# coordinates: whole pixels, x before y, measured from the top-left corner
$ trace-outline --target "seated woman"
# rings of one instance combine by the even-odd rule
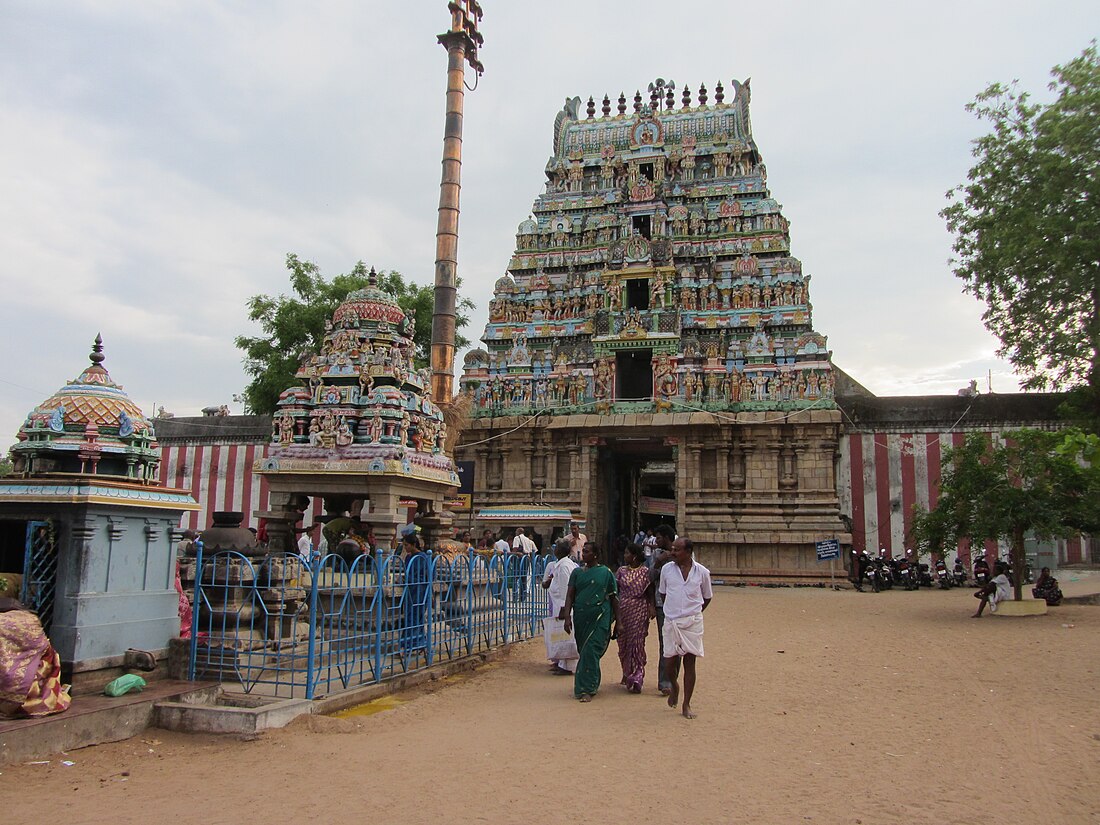
[[[15,716],[42,716],[66,710],[70,706],[69,685],[61,685],[61,669],[59,656],[50,644],[36,615],[14,599],[4,598],[0,600],[0,715]]]
[[[1033,596],[1037,599],[1044,599],[1048,606],[1057,606],[1061,602],[1063,595],[1058,585],[1058,580],[1050,574],[1050,567],[1043,567],[1039,578],[1036,582],[1032,590]]]

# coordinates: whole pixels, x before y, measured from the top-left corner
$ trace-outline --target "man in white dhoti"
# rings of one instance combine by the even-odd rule
[[[672,684],[667,704],[676,709],[680,694],[679,675],[682,660],[684,675],[682,714],[687,719],[696,718],[690,704],[696,681],[696,658],[703,656],[703,613],[711,601],[713,594],[709,571],[693,560],[692,543],[687,537],[678,537],[672,545],[672,561],[661,568],[659,591],[664,600],[663,655],[662,664],[666,679]]]
[[[541,586],[548,590],[549,604],[549,618],[558,621],[565,619],[565,603],[571,574],[578,566],[571,557],[571,543],[565,538],[554,545],[554,553],[556,561],[547,565]],[[550,657],[548,648],[548,657],[552,663],[552,672],[559,674],[571,674],[575,672],[578,658],[558,659]]]

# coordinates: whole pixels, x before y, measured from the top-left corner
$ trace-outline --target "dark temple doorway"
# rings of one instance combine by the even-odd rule
[[[601,448],[600,465],[603,469],[607,519],[601,539],[607,562],[613,569],[622,563],[621,552],[627,542],[631,541],[639,530],[651,529],[664,522],[675,527],[676,499],[675,448],[664,444],[662,438],[635,437],[608,438],[607,444]]]
[[[616,400],[633,400],[650,399],[653,394],[652,351],[647,349],[621,352],[616,355]]]

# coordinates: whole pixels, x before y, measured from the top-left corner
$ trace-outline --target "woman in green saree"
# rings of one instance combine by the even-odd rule
[[[580,702],[589,702],[599,689],[601,678],[600,661],[612,637],[612,621],[617,625],[618,615],[617,583],[609,568],[599,563],[598,551],[594,543],[589,542],[584,545],[582,552],[583,567],[577,569],[571,574],[564,611],[566,632],[572,632],[574,627],[579,656],[574,682],[574,695]]]

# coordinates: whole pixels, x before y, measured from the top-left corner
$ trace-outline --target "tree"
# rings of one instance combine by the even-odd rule
[[[1009,359],[1029,389],[1077,389],[1094,423],[1100,420],[1100,64],[1095,41],[1067,65],[1054,67],[1049,89],[1057,94],[1051,103],[1034,103],[1017,85],[992,84],[965,108],[992,126],[992,132],[975,140],[972,153],[976,161],[965,183],[946,193],[951,204],[940,213],[955,238],[951,266],[966,290],[988,304],[982,320],[1001,341],[1000,355]]]
[[[286,264],[294,297],[257,295],[249,299],[249,319],[259,324],[263,334],[256,337],[238,336],[234,342],[245,354],[244,362],[246,370],[253,378],[242,393],[246,411],[253,413],[271,413],[275,411],[280,393],[297,382],[295,375],[302,357],[307,353],[319,351],[323,341],[325,323],[348,294],[367,285],[369,273],[361,260],[349,273],[336,275],[331,281],[324,279],[316,264],[301,260],[293,253],[287,255]],[[378,286],[393,297],[407,314],[414,310],[416,319],[414,337],[417,367],[424,367],[428,363],[434,295],[433,287],[408,282],[395,270],[378,275]],[[470,322],[467,313],[475,307],[469,299],[459,301],[456,331]],[[456,349],[468,346],[469,340],[456,333]]]
[[[1086,463],[1086,455],[1095,456],[1095,436],[1087,436],[1075,430],[1056,432],[1026,429],[1004,433],[1004,441],[994,444],[985,433],[970,433],[961,447],[946,451],[938,501],[931,511],[916,508],[910,535],[922,550],[942,554],[965,539],[973,543],[1010,539],[1016,599],[1022,598],[1022,572],[1025,568],[1024,538],[1028,533],[1041,540],[1100,531],[1100,465]]]

